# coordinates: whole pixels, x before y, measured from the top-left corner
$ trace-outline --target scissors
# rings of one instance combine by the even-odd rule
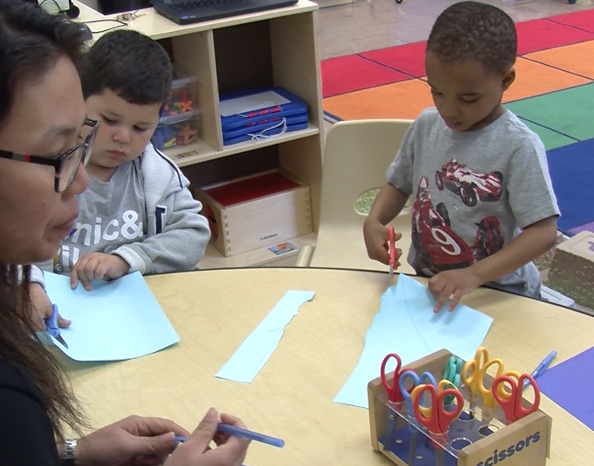
[[[502,407],[507,422],[512,423],[538,410],[540,402],[540,392],[535,380],[530,374],[523,374],[516,378],[515,377],[505,374],[496,378],[493,383],[492,388],[493,395]],[[526,409],[522,403],[522,394],[525,382],[533,387],[534,393],[534,402]],[[506,389],[506,382],[511,388],[510,393]]]
[[[460,384],[460,375],[462,371],[463,363],[461,359],[454,356],[451,356],[448,361],[444,374],[444,380],[451,382],[452,388],[459,388]],[[447,405],[452,404],[453,398],[449,397],[445,400]]]
[[[418,428],[414,426],[418,425],[415,418],[411,395],[412,390],[423,383],[427,383],[437,387],[436,382],[432,374],[428,372],[423,372],[420,376],[414,371],[409,369],[402,372],[399,379],[399,388],[402,395],[407,406],[409,419],[408,425],[410,433],[408,465],[412,466],[414,462],[415,457]],[[407,390],[406,385],[406,379],[411,378],[414,384]]]
[[[391,281],[394,275],[394,272],[396,268],[396,258],[395,235],[394,226],[389,226],[389,239],[388,243],[389,261],[389,267],[390,265],[389,274],[389,280]]]
[[[46,329],[47,333],[52,336],[66,348],[68,349],[68,345],[64,339],[61,335],[61,332],[57,322],[58,316],[58,305],[52,305],[53,311],[52,316],[45,319]]]
[[[491,391],[484,386],[484,377],[490,367],[494,365],[498,366],[496,377],[503,375],[503,362],[500,358],[490,359],[487,349],[483,347],[479,347],[473,359],[468,360],[465,364],[461,373],[461,379],[468,388],[470,393],[470,410],[474,412],[479,392],[483,400],[483,412],[482,421],[489,422],[493,419],[494,411],[498,404]]]
[[[436,466],[444,466],[445,462],[445,456],[442,445],[445,445],[449,426],[454,420],[458,418],[463,408],[464,399],[462,394],[459,390],[450,388],[446,389],[441,392],[434,386],[430,384],[425,384],[416,386],[411,394],[414,413],[415,417],[419,423],[427,428],[433,441],[436,457]],[[446,396],[453,396],[456,400],[455,409],[446,409],[444,402]],[[431,404],[428,408],[422,405],[423,394],[426,390],[430,393]]]
[[[383,448],[386,452],[388,450],[391,444],[397,417],[396,411],[400,411],[404,400],[398,382],[402,373],[407,369],[402,369],[402,365],[401,358],[395,353],[389,353],[384,358],[381,365],[380,375],[382,384],[386,392],[390,408],[386,425],[385,436],[386,440],[384,441]],[[386,374],[386,365],[391,358],[396,359],[396,367],[393,374],[392,384],[389,383]]]

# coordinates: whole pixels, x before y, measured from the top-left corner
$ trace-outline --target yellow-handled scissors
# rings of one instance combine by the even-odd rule
[[[479,393],[482,397],[483,401],[483,413],[482,420],[489,423],[492,419],[494,414],[494,409],[499,406],[490,389],[484,386],[484,377],[488,370],[491,366],[498,365],[496,377],[502,376],[504,368],[503,361],[499,358],[490,359],[487,348],[479,347],[474,358],[467,361],[464,366],[461,374],[461,378],[464,384],[468,387],[470,394],[470,410],[474,413]]]

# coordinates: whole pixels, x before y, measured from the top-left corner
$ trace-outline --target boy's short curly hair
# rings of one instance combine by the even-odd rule
[[[102,93],[105,89],[109,89],[128,102],[141,105],[159,103],[163,103],[167,97],[171,88],[172,76],[172,66],[168,55],[161,45],[147,36],[131,30],[116,30],[103,36],[92,46],[87,55],[87,66],[81,77],[83,93],[85,99],[93,95]]]
[[[492,5],[471,1],[464,1],[452,5],[441,13],[434,24],[427,42],[426,51],[434,53],[442,62],[450,63],[469,58],[478,60],[488,72],[502,73],[515,63],[517,52],[517,35],[513,20],[502,10]]]

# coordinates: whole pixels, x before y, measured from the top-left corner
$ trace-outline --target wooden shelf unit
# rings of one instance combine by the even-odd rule
[[[161,16],[151,8],[140,10],[136,19],[128,22],[126,27],[140,32],[160,41],[175,61],[198,77],[196,104],[200,112],[198,140],[185,147],[176,147],[165,151],[178,165],[194,186],[201,186],[279,166],[310,186],[314,231],[318,225],[322,158],[323,118],[321,96],[320,70],[317,43],[317,4],[306,0],[300,0],[295,6],[184,26],[178,25]],[[219,109],[219,95],[259,87],[281,87],[297,95],[308,104],[309,122],[307,129],[288,133],[263,141],[250,141],[224,147]],[[285,255],[270,257],[268,248],[234,257],[224,258],[210,246],[200,266],[204,268],[257,265],[286,259]],[[104,16],[79,2],[75,2],[82,11],[78,21],[114,20],[115,16]],[[94,31],[101,31],[113,25],[109,23],[91,22],[87,25]],[[316,235],[308,235],[305,243],[300,239],[295,239],[295,245],[311,244]],[[103,33],[94,33],[95,40]]]

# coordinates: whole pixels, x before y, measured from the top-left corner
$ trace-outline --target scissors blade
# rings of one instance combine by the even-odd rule
[[[410,433],[409,447],[408,464],[409,466],[413,466],[415,457],[416,450],[417,434],[416,428],[413,427],[413,428]]]
[[[59,333],[58,335],[54,337],[57,341],[61,343],[66,349],[69,349],[69,347],[65,340],[64,339]]]
[[[389,230],[389,239],[388,243],[389,259],[389,267],[390,265],[389,273],[389,277],[390,281],[393,279],[396,262],[396,256],[395,239],[394,227],[390,225]]]
[[[53,311],[51,317],[45,319],[46,327],[46,332],[52,336],[66,348],[69,349],[68,345],[64,339],[61,335],[61,332],[57,322],[58,316],[58,308],[56,305],[52,305]]]
[[[388,416],[384,437],[383,446],[383,450],[386,451],[390,450],[391,445],[397,417],[395,410],[391,407]]]

